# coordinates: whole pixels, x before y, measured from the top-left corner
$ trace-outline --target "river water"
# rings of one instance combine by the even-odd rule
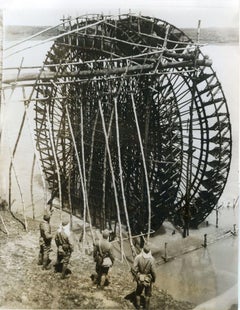
[[[170,293],[176,298],[191,301],[198,304],[222,294],[237,283],[238,247],[238,237],[229,237],[219,241],[207,247],[182,256],[158,267],[158,276],[157,285]],[[218,44],[220,45],[209,45],[202,48],[202,52],[209,55],[213,62],[213,67],[222,85],[228,103],[232,127],[233,144],[232,161],[229,177],[225,189],[219,202],[224,205],[219,214],[219,228],[223,230],[232,229],[234,223],[238,226],[238,204],[234,209],[232,205],[239,195],[238,165],[239,161],[239,126],[239,95],[238,91],[239,83],[238,69],[239,65],[239,51],[237,45]],[[0,166],[0,196],[8,200],[8,170],[10,155],[16,139],[24,109],[23,103],[18,100],[22,97],[21,90],[16,90],[12,96],[10,91],[6,92],[6,104],[3,110],[2,118],[3,126],[3,135],[1,143]],[[32,211],[30,193],[31,168],[33,157],[33,144],[28,125],[25,125],[14,162],[15,172],[22,190],[22,198],[19,192],[18,184],[13,176],[12,192],[13,206],[14,211],[21,211],[23,201],[26,208],[30,215]],[[4,60],[4,67],[19,66],[23,57],[23,65],[41,65],[51,44],[47,43],[33,49],[29,49]],[[40,174],[36,166],[34,181],[34,203],[40,207],[37,215],[41,216],[43,201],[43,192]],[[216,216],[213,212],[208,218],[210,233],[216,233],[215,229]],[[204,234],[206,228],[201,228],[190,233],[193,235],[199,236]],[[31,40],[31,44],[39,43]],[[6,46],[14,42],[6,42]]]

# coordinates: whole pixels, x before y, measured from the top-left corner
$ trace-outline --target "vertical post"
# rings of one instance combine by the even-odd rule
[[[2,115],[1,117],[2,111],[2,68],[3,50],[3,16],[1,8],[0,11],[0,143],[1,143],[2,125]]]
[[[236,236],[237,235],[236,230],[236,224],[234,224],[233,227],[233,235]]]
[[[189,109],[189,141],[188,143],[189,147],[187,152],[188,156],[187,161],[187,171],[186,192],[186,207],[189,212],[191,199],[192,175],[192,166],[193,146],[193,110],[195,102],[196,84],[196,63],[199,53],[199,47],[197,46],[195,47],[194,56],[194,70],[192,78],[192,97]],[[200,29],[201,20],[198,21],[197,38],[197,43],[199,43]]]
[[[36,155],[34,153],[33,159],[31,173],[31,183],[30,187],[31,195],[32,213],[32,216],[34,220],[35,218],[35,207],[34,202],[33,189],[33,185],[34,171],[36,159]]]
[[[165,242],[165,248],[164,259],[166,263],[168,260],[167,246],[167,242]]]
[[[201,20],[198,20],[198,24],[197,35],[197,43],[199,43],[200,37],[200,32]]]
[[[151,227],[151,207],[150,190],[148,177],[147,168],[145,157],[145,155],[143,147],[141,134],[139,126],[135,102],[133,93],[131,88],[131,95],[132,105],[134,116],[138,137],[141,153],[143,165],[145,176],[146,187],[148,204],[148,226],[147,239],[149,242]]]
[[[203,247],[207,247],[207,234],[204,234],[204,240]]]
[[[219,216],[218,208],[218,204],[216,207],[216,228],[218,228],[218,214]]]

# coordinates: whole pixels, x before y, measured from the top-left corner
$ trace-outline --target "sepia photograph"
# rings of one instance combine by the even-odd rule
[[[120,0],[110,1],[44,0],[37,2],[26,0],[0,0],[0,294],[0,309],[95,309],[218,310],[238,310],[239,194],[239,0]]]

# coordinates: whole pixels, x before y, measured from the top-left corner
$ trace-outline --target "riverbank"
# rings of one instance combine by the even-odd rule
[[[1,222],[0,229],[0,267],[1,280],[0,289],[0,309],[134,309],[134,290],[136,285],[130,272],[132,256],[125,245],[127,260],[121,261],[119,253],[119,242],[113,243],[117,259],[111,271],[111,284],[106,290],[102,291],[93,286],[90,276],[95,267],[92,257],[92,245],[91,238],[87,235],[87,245],[84,250],[79,242],[81,220],[74,218],[73,223],[73,232],[75,247],[71,260],[72,275],[64,281],[60,279],[60,275],[53,272],[53,269],[44,272],[37,264],[39,229],[39,220],[28,219],[28,232],[24,231],[22,224],[14,219],[8,211],[0,211],[9,234],[8,236]],[[151,248],[157,264],[157,280],[154,286],[151,303],[153,309],[170,310],[186,310],[190,309],[203,310],[235,310],[237,306],[237,293],[236,289],[237,281],[237,227],[235,236],[233,229],[226,229],[223,224],[219,229],[214,226],[214,216],[197,230],[191,230],[189,237],[182,239],[181,230],[177,229],[167,222],[150,239]],[[51,221],[54,234],[59,224],[59,211],[55,209]],[[56,258],[56,248],[53,242],[51,256],[52,264]],[[203,247],[204,235],[207,234],[207,246]],[[233,212],[233,208],[226,208],[226,212]],[[223,247],[228,255],[223,256]],[[228,216],[230,223],[230,214]]]
[[[75,248],[71,260],[70,266],[72,273],[70,277],[65,280],[60,280],[60,275],[53,272],[53,269],[44,272],[37,264],[39,229],[38,231],[39,222],[28,218],[28,232],[24,231],[22,225],[11,216],[9,212],[5,211],[0,211],[9,233],[9,236],[4,232],[4,228],[1,224],[0,237],[0,272],[1,276],[0,293],[0,308],[3,309],[135,309],[133,302],[133,297],[135,286],[128,264],[117,259],[111,271],[110,278],[111,283],[108,288],[103,291],[97,289],[92,283],[90,276],[95,267],[93,261],[91,251],[83,251],[78,241],[79,234],[74,232]],[[158,285],[153,287],[153,296],[151,301],[153,309],[184,310],[192,309],[195,305],[191,303],[182,301],[178,301],[164,290],[159,289]],[[53,263],[56,258],[56,248],[53,243],[53,250],[50,256]],[[56,231],[57,226],[53,225],[53,231]]]

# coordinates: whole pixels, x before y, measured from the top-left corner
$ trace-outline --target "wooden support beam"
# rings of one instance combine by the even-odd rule
[[[86,70],[80,71],[66,72],[59,74],[59,78],[67,78],[65,77],[72,78],[76,77],[78,78],[82,78],[98,76],[121,75],[127,71],[128,73],[133,72],[139,72],[146,71],[155,70],[155,64],[145,64],[141,65],[136,65],[118,68],[95,70]],[[56,73],[49,71],[42,71],[39,76],[39,72],[27,73],[21,73],[18,78],[18,82],[23,81],[28,81],[35,80],[39,77],[39,79],[45,81],[53,79],[56,77]],[[195,63],[190,60],[188,61],[171,62],[165,63],[160,63],[157,69],[161,69],[193,67]],[[211,66],[212,62],[208,59],[196,60],[196,66]],[[16,76],[8,77],[7,76],[3,79],[3,83],[6,84],[14,83],[16,80]]]

